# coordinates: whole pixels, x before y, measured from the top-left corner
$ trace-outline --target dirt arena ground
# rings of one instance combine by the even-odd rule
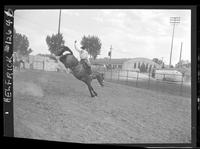
[[[93,87],[99,95],[95,98],[91,98],[88,89],[84,83],[79,81],[70,74],[67,74],[55,72],[48,72],[32,70],[24,70],[20,72],[14,72],[14,137],[70,142],[91,143],[190,143],[191,139],[191,99],[186,97],[176,96],[133,87],[129,86],[106,82],[104,87],[100,87],[95,79],[92,83]]]

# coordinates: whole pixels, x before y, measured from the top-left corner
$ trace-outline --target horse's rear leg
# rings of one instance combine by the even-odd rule
[[[96,93],[90,83],[91,89],[91,91],[95,94],[93,95],[97,96],[97,93]]]
[[[93,88],[92,89],[92,90],[95,95],[96,97],[97,95],[97,93],[95,92]]]
[[[93,97],[96,95],[93,95],[92,90],[92,89],[88,84],[88,88],[90,92],[92,98]]]
[[[86,82],[87,85],[91,95],[91,97],[97,96],[97,93],[96,93],[91,85],[91,82]]]

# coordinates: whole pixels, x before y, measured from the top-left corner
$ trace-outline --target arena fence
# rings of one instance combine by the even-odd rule
[[[36,70],[51,71],[59,71],[58,65],[54,62],[50,61],[34,61],[30,63],[25,62],[25,69],[32,69]]]
[[[185,96],[187,97],[191,97],[191,85],[190,81],[185,82],[185,75],[183,74],[181,75],[173,74],[149,73],[142,73],[137,71],[125,70],[115,69],[117,70],[108,70],[104,71],[105,75],[105,80],[112,82],[117,83],[123,84],[136,87],[143,88],[156,91],[160,91],[175,95]]]
[[[185,77],[186,77],[183,73],[182,75],[172,74],[167,74],[153,73],[155,74],[149,73],[142,73],[138,71],[127,70],[117,69],[105,69],[99,66],[92,66],[93,68],[94,69],[105,74],[105,80],[110,82],[122,84],[131,86],[141,88],[168,93],[174,95],[184,96],[187,97],[191,97],[191,81],[185,81]],[[31,63],[25,63],[25,69],[31,69],[47,71],[63,71],[54,65],[58,65],[55,63],[51,63],[44,61],[35,61]]]

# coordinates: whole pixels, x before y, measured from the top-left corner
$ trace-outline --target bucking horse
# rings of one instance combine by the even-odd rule
[[[56,60],[61,62],[65,67],[70,69],[72,74],[74,75],[74,77],[81,81],[83,81],[87,86],[91,95],[91,97],[93,97],[97,96],[97,94],[93,88],[91,84],[91,83],[93,79],[97,79],[97,80],[102,87],[104,86],[103,81],[104,83],[104,74],[97,71],[92,70],[92,71],[91,75],[86,68],[83,63],[79,62],[77,58],[74,56],[72,51],[68,47],[64,46],[59,49],[59,50],[60,51],[53,55],[56,59]],[[70,53],[67,53],[68,52]]]

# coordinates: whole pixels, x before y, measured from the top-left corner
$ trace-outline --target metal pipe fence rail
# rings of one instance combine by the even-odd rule
[[[168,74],[163,74],[157,73],[153,74],[156,76],[152,77],[152,73],[141,73],[137,71],[128,70],[114,69],[111,70],[101,69],[97,67],[96,66],[96,70],[105,74],[105,80],[110,82],[122,84],[135,87],[142,88],[159,92],[169,93],[169,94],[182,96],[187,97],[191,97],[191,85],[186,85],[184,81],[184,75]],[[44,61],[35,61],[32,63],[27,64],[30,66],[26,67],[24,68],[26,69],[30,69],[48,71],[60,71],[57,69],[47,69],[47,63]]]
[[[143,73],[136,71],[128,70],[124,70],[116,69],[114,70],[105,70],[104,72],[105,76],[105,80],[116,83],[123,84],[135,87],[141,88],[168,93],[174,95],[189,97],[191,97],[191,85],[189,85],[184,82],[184,73],[183,75],[173,74],[167,74],[155,73],[153,78],[152,76],[152,73]]]
[[[53,62],[41,61],[33,61],[30,63],[25,63],[25,69],[41,70],[46,71],[58,71],[58,67],[54,66],[56,65],[58,65]]]

